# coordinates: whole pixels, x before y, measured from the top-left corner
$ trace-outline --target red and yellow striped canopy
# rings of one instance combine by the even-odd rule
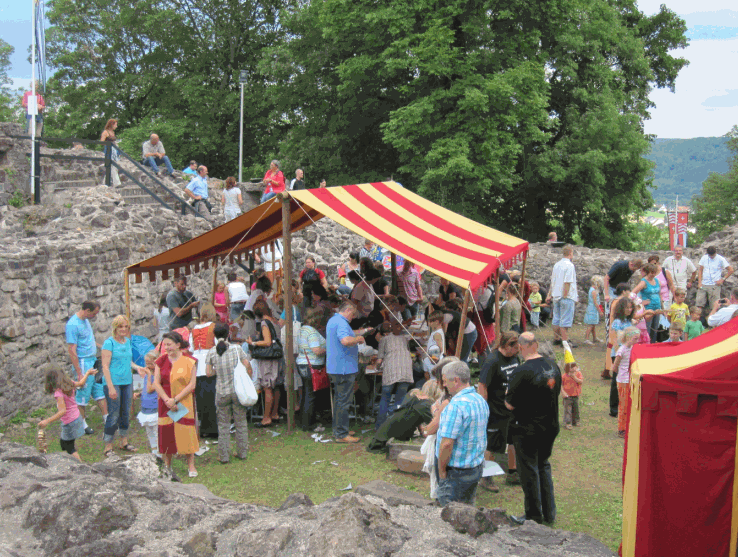
[[[474,289],[486,282],[500,266],[509,267],[525,258],[528,250],[528,242],[487,227],[426,200],[394,182],[378,182],[363,184],[287,192],[291,198],[290,206],[291,230],[295,232],[324,217],[329,217],[337,223],[444,278],[464,288]],[[162,271],[165,279],[169,270],[187,273],[227,256],[240,259],[262,246],[269,244],[282,236],[282,222],[281,203],[274,199],[207,233],[152,258],[129,267],[128,271],[139,280],[147,272],[152,280],[155,272]]]

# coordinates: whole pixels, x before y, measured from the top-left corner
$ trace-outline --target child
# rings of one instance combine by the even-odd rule
[[[684,331],[683,327],[679,323],[675,323],[670,326],[669,332],[669,338],[663,342],[667,343],[670,342],[681,342],[683,337]]]
[[[542,298],[540,291],[540,287],[537,282],[530,283],[531,293],[528,299],[531,305],[531,314],[530,312],[531,323],[535,328],[539,328],[540,324],[540,318]]]
[[[218,319],[221,323],[228,323],[228,310],[226,301],[225,284],[221,281],[217,282],[216,292],[214,296],[214,305]]]
[[[562,377],[562,385],[561,390],[563,398],[565,428],[571,430],[573,426],[580,426],[579,399],[581,395],[583,377],[576,362],[564,364],[565,373]]]
[[[701,309],[692,305],[690,308],[690,320],[685,325],[684,332],[687,340],[691,340],[702,334],[705,330],[704,326],[700,320],[701,316]]]
[[[602,277],[598,275],[594,275],[591,280],[591,284],[587,299],[588,304],[584,316],[583,323],[587,326],[584,343],[591,345],[597,342],[601,342],[596,337],[595,327],[599,324],[600,316],[605,314],[600,306],[600,300],[599,296],[600,292],[604,287],[604,282]],[[588,338],[591,332],[592,338],[591,342]]]
[[[47,394],[52,394],[56,398],[57,408],[57,413],[50,417],[39,422],[38,426],[42,431],[51,423],[60,419],[62,423],[60,437],[60,448],[81,462],[81,459],[75,447],[75,440],[85,435],[84,421],[75,400],[75,389],[84,386],[89,375],[95,373],[96,369],[90,368],[79,381],[75,381],[60,369],[53,369],[47,372],[45,379],[45,390]]]
[[[402,325],[397,319],[392,319],[391,334],[382,336],[379,342],[377,367],[381,366],[383,371],[382,380],[382,393],[380,401],[379,412],[376,423],[377,430],[386,419],[389,413],[390,399],[394,391],[395,399],[395,406],[399,406],[408,390],[412,385],[413,376],[412,371],[412,360],[408,345],[411,337],[404,332]]]
[[[617,351],[615,359],[613,363],[613,369],[617,369],[617,383],[619,400],[618,413],[618,434],[621,438],[625,438],[626,424],[626,408],[627,396],[630,379],[630,359],[632,347],[638,343],[641,336],[641,330],[636,327],[629,327],[620,333],[620,340],[622,344]]]
[[[686,295],[686,290],[679,288],[675,290],[674,301],[671,305],[668,311],[668,318],[671,325],[678,324],[684,329],[687,321],[687,317],[689,314],[689,307],[684,302]]]
[[[161,456],[158,450],[158,396],[154,388],[154,373],[155,363],[160,354],[155,349],[145,355],[145,374],[141,398],[141,410],[137,417],[141,425],[145,428],[150,445],[152,454],[160,458]]]

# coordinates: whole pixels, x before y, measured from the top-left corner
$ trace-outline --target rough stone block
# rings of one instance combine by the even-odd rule
[[[466,533],[475,538],[484,533],[493,533],[497,530],[496,526],[492,523],[482,511],[471,505],[455,502],[451,502],[443,508],[441,515],[442,519],[453,526],[456,530],[462,533]]]
[[[398,486],[379,480],[374,480],[359,486],[355,489],[356,493],[363,495],[370,495],[381,499],[391,506],[407,505],[419,507],[435,506],[435,502],[424,497],[420,494]]]
[[[402,443],[392,442],[387,445],[388,449],[386,458],[392,461],[396,461],[400,453],[404,451],[415,451],[419,452],[421,447],[420,445],[414,445],[406,443]]]
[[[397,465],[400,470],[410,473],[421,474],[423,466],[425,462],[425,456],[417,451],[403,451],[398,456],[397,461]]]

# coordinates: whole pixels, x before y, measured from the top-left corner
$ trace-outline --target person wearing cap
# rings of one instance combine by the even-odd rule
[[[463,362],[452,362],[441,369],[443,384],[453,398],[441,413],[436,443],[436,462],[438,477],[437,497],[440,505],[444,506],[453,501],[474,505],[477,486],[482,476],[485,450],[487,443],[486,429],[489,417],[489,408],[487,403],[470,384],[470,373],[468,365]]]
[[[508,386],[505,405],[512,412],[513,420],[509,427],[516,451],[518,470],[525,501],[525,516],[513,517],[514,522],[521,523],[525,520],[533,520],[539,523],[554,523],[556,516],[556,507],[550,461],[554,442],[560,430],[558,401],[560,395],[562,379],[558,364],[538,354],[538,343],[533,333],[527,332],[519,336],[520,352],[525,362],[517,368]]]
[[[721,288],[725,281],[733,274],[734,270],[723,256],[717,254],[717,249],[713,246],[709,246],[706,251],[706,254],[700,259],[698,267],[698,289],[696,299],[696,303],[697,307],[702,308],[707,305],[709,309],[714,308],[716,303],[721,297]],[[728,274],[723,275],[724,270]]]

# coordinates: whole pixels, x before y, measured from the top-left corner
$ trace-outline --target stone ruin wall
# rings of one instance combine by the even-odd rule
[[[0,262],[0,421],[48,401],[42,389],[43,370],[51,362],[68,366],[64,334],[66,322],[86,298],[98,301],[102,309],[93,326],[99,344],[109,335],[112,318],[126,311],[122,275],[125,267],[183,243],[221,223],[223,218],[218,214],[208,221],[179,215],[158,206],[143,206],[128,203],[115,191],[104,186],[72,190],[62,203],[52,200],[49,204],[16,208],[0,205],[0,236],[3,252]],[[293,241],[293,266],[301,270],[306,255],[313,255],[332,283],[336,281],[336,266],[348,259],[348,252],[360,249],[362,238],[326,219],[294,235]],[[159,273],[156,282],[131,283],[131,314],[134,333],[154,338],[156,331],[151,317],[160,297],[171,288],[170,280],[162,281]],[[585,300],[591,275],[605,273],[613,262],[636,255],[646,258],[647,254],[577,247],[575,252],[580,300]],[[552,266],[561,258],[560,249],[543,244],[532,244],[527,266],[527,276],[548,286]],[[733,264],[738,264],[738,226],[713,235],[709,240]],[[203,270],[190,276],[190,289],[201,299],[209,298],[212,280],[212,270]],[[432,295],[438,290],[433,277],[426,273],[426,292]],[[243,274],[242,269],[226,263],[218,273],[221,281],[231,269]],[[690,250],[685,254],[696,262],[703,250]],[[724,294],[738,283],[733,277],[724,288]],[[580,304],[578,314],[580,323],[585,304]],[[216,181],[211,196],[219,198]]]

